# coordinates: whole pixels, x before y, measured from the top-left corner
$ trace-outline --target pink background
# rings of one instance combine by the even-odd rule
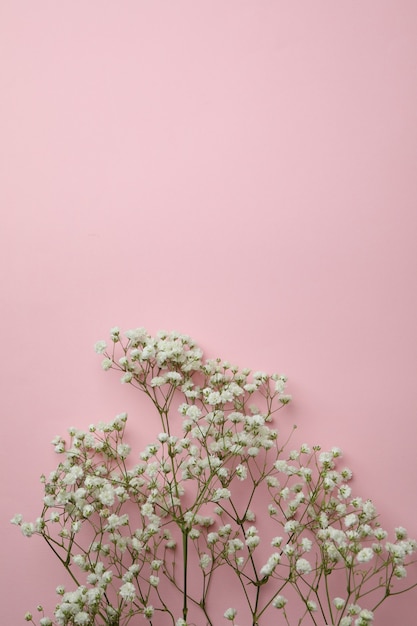
[[[251,368],[286,371],[294,401],[284,418],[299,425],[300,439],[327,446],[340,445],[355,474],[355,492],[374,499],[386,528],[403,525],[417,538],[416,372],[417,350],[416,238],[417,144],[417,2],[410,0],[284,2],[263,0],[191,1],[12,1],[0,6],[1,119],[1,203],[2,425],[1,571],[2,623],[18,626],[24,613],[41,602],[53,607],[59,568],[40,539],[25,540],[8,521],[18,510],[31,520],[40,513],[41,486],[37,476],[51,470],[56,460],[48,441],[71,425],[82,427],[128,409],[135,429],[145,438],[150,422],[141,420],[141,404],[130,390],[120,386],[116,375],[104,374],[91,346],[113,326],[175,329],[192,335],[207,351]],[[416,589],[407,596],[384,605],[376,624],[415,626]]]

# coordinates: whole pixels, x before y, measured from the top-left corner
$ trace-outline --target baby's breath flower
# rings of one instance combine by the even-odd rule
[[[248,537],[247,537],[245,542],[247,546],[251,549],[254,549],[260,542],[260,537],[258,536],[250,536]]]
[[[120,334],[120,329],[116,326],[112,328],[111,327],[110,334],[111,338],[114,342],[118,341]]]
[[[146,618],[150,618],[153,616],[154,612],[154,608],[152,605],[148,605],[148,606],[144,608],[143,613]]]
[[[313,545],[312,541],[308,538],[303,538],[301,542],[301,544],[303,551],[308,552],[312,549],[312,545]]]
[[[232,530],[232,528],[230,524],[225,524],[225,525],[220,527],[218,531],[219,536],[222,537],[228,536],[231,534]]]
[[[372,611],[366,609],[362,609],[364,610],[361,610],[358,617],[355,621],[355,626],[368,626],[369,623],[374,620],[374,615]]]
[[[284,526],[284,531],[288,533],[292,533],[297,530],[299,526],[299,522],[295,520],[289,520]]]
[[[278,379],[275,383],[275,391],[278,393],[282,393],[285,389],[285,381],[281,379]]]
[[[345,526],[348,528],[358,523],[358,518],[356,514],[352,513],[348,515],[344,518],[344,520]]]
[[[221,489],[216,489],[214,493],[213,492],[212,500],[213,502],[217,502],[222,499],[229,499],[231,495],[231,493],[229,489],[223,488],[219,488]]]
[[[247,469],[245,465],[239,464],[236,468],[236,474],[240,480],[245,480],[247,477]]]
[[[360,613],[361,609],[361,608],[359,605],[355,604],[350,604],[348,607],[348,615],[357,615]]]
[[[397,540],[402,540],[407,538],[407,531],[405,528],[401,527],[397,527],[396,529],[395,527],[395,533]]]
[[[60,602],[54,611],[54,621],[44,615],[39,621],[39,626],[65,625],[90,626],[99,619],[109,625],[134,620],[139,613],[151,622],[156,609],[147,602],[159,597],[160,574],[168,574],[175,586],[174,555],[170,550],[178,549],[170,527],[187,533],[195,553],[202,578],[208,580],[223,565],[230,565],[238,577],[247,577],[247,566],[261,540],[249,503],[258,503],[254,492],[261,483],[269,498],[257,508],[278,524],[285,538],[273,536],[271,556],[255,565],[260,586],[276,577],[277,593],[286,584],[300,591],[305,610],[311,613],[318,608],[314,599],[319,600],[324,570],[347,568],[350,578],[389,580],[398,586],[407,573],[408,558],[417,550],[417,544],[400,525],[395,530],[395,541],[387,541],[387,532],[380,528],[372,501],[352,496],[350,468],[339,469],[341,450],[336,447],[324,452],[305,443],[293,451],[278,446],[278,432],[271,427],[276,409],[292,400],[285,392],[286,376],[258,371],[242,370],[221,359],[203,360],[202,352],[186,334],[162,331],[151,337],[144,328],[129,330],[122,337],[118,326],[110,330],[110,350],[104,340],[95,343],[95,351],[102,356],[102,369],[120,369],[123,383],[132,383],[151,397],[162,420],[162,432],[140,453],[138,465],[124,463],[131,449],[123,440],[127,415],[123,413],[110,422],[91,425],[86,432],[71,426],[68,443],[59,435],[51,441],[61,460],[55,470],[41,480],[44,486],[43,513],[35,522],[25,522],[19,513],[10,520],[28,537],[38,533],[64,551],[65,565],[80,569],[83,584],[67,593],[62,585],[56,588]],[[333,600],[333,622],[343,626],[370,626],[374,613],[337,596]],[[285,612],[287,598],[279,593],[268,603]],[[305,587],[302,579],[314,569],[315,581],[312,588]],[[234,623],[237,612],[232,606],[223,613],[225,618]],[[178,427],[170,421],[177,406],[180,417]],[[239,489],[239,481],[250,481],[248,490]],[[186,619],[178,618],[175,626],[187,626]],[[354,600],[362,599],[360,584]],[[116,592],[115,607],[108,603]],[[33,621],[31,613],[26,613],[25,621]]]
[[[96,353],[101,354],[105,352],[107,348],[107,344],[105,340],[101,340],[97,342],[96,341],[94,348]]]
[[[120,596],[126,601],[131,602],[133,602],[136,596],[136,590],[134,585],[130,582],[126,582],[120,587],[119,592]]]
[[[206,570],[210,565],[212,560],[209,554],[202,554],[200,558],[200,567],[204,570]]]
[[[129,454],[131,449],[129,445],[124,443],[120,443],[117,447],[117,452],[120,458],[122,459],[126,459]]]
[[[344,599],[339,597],[335,597],[333,600],[333,603],[337,610],[342,610],[345,604],[345,600]]]
[[[166,384],[166,378],[163,376],[159,376],[152,378],[152,380],[150,382],[151,387],[160,387]]]
[[[376,509],[372,501],[371,500],[367,500],[367,501],[363,503],[362,508],[363,515],[369,520],[375,517],[376,513]]]
[[[283,538],[279,536],[272,538],[271,545],[274,547],[280,547],[283,540]]]
[[[374,553],[372,549],[373,548],[366,547],[359,551],[356,558],[359,563],[365,563],[369,561],[374,557]]]
[[[20,526],[22,534],[27,537],[31,537],[35,532],[35,526],[33,523],[29,522],[23,522]]]
[[[381,540],[382,540],[386,538],[388,533],[383,529],[379,527],[380,528],[378,528],[374,530],[374,535],[376,539]]]
[[[394,570],[394,576],[398,579],[402,579],[406,577],[407,576],[407,572],[405,567],[400,565],[397,565]]]
[[[303,574],[307,574],[311,572],[312,568],[311,564],[307,560],[303,558],[299,558],[296,562],[296,569],[298,573]]]
[[[273,572],[278,564],[280,563],[281,557],[279,553],[273,553],[269,558],[266,564],[261,568],[260,573],[263,576],[270,576]]]
[[[351,494],[351,490],[350,486],[346,485],[347,484],[342,484],[339,489],[338,493],[339,497],[344,499],[348,498]]]
[[[276,608],[280,609],[284,608],[288,601],[283,595],[278,595],[276,596],[275,596],[272,602],[272,605]]]
[[[240,539],[236,538],[237,539],[233,539],[229,540],[227,545],[228,549],[228,553],[229,555],[234,553],[239,550],[241,550],[244,546],[243,542]]]

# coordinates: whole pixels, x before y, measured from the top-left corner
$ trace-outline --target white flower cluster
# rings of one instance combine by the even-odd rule
[[[109,422],[90,426],[87,431],[69,428],[70,441],[58,435],[51,443],[60,458],[57,468],[42,479],[45,489],[43,510],[36,522],[25,522],[20,514],[12,519],[25,536],[41,535],[55,552],[78,586],[74,591],[57,590],[61,598],[52,619],[43,615],[39,626],[91,625],[95,623],[118,626],[139,614],[150,622],[156,611],[170,611],[170,585],[183,594],[184,609],[175,626],[187,626],[188,602],[202,609],[205,619],[209,616],[211,579],[229,569],[238,579],[255,624],[271,620],[269,610],[281,609],[287,622],[285,586],[301,597],[301,620],[328,605],[329,576],[338,571],[331,588],[337,593],[324,619],[342,626],[366,626],[372,622],[374,608],[362,608],[360,600],[379,587],[382,598],[375,601],[375,606],[390,595],[393,582],[404,578],[417,546],[403,527],[396,528],[393,542],[379,524],[373,502],[352,496],[350,468],[340,467],[342,453],[338,447],[326,452],[306,444],[287,452],[272,424],[274,413],[289,402],[285,376],[239,368],[219,359],[204,360],[202,350],[185,334],[160,332],[154,337],[141,327],[122,334],[116,326],[110,332],[110,342],[99,341],[95,350],[103,356],[103,370],[120,370],[122,383],[130,383],[150,397],[160,419],[159,434],[141,451],[135,465],[129,444],[125,441],[126,413]],[[202,586],[195,597],[186,587],[190,561],[198,565],[192,575]],[[223,617],[235,625],[236,608],[227,608]],[[265,517],[273,536],[263,537]]]

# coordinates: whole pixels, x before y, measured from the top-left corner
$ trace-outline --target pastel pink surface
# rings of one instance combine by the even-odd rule
[[[404,526],[417,538],[415,381],[417,354],[416,320],[417,62],[417,5],[411,0],[357,3],[256,1],[194,2],[32,2],[18,0],[1,6],[0,33],[2,85],[1,109],[1,305],[3,321],[2,398],[3,429],[2,476],[2,618],[5,624],[19,626],[26,610],[53,603],[60,570],[38,539],[26,540],[7,522],[18,510],[31,520],[40,513],[41,488],[37,476],[52,469],[55,459],[48,441],[71,425],[82,427],[128,409],[136,432],[143,438],[154,429],[133,393],[103,372],[91,346],[113,326],[175,329],[192,335],[209,353],[252,368],[287,372],[294,403],[281,418],[298,424],[299,439],[325,446],[340,445],[355,474],[355,491],[374,500],[385,527]],[[414,626],[415,591],[382,607],[377,624]]]

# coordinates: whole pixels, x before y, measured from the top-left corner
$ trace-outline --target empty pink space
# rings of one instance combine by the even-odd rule
[[[250,369],[286,372],[294,402],[279,413],[279,419],[298,426],[294,441],[341,447],[354,474],[354,491],[375,501],[384,528],[404,526],[417,538],[416,445],[417,294],[416,289],[417,175],[417,6],[413,0],[355,2],[238,0],[206,2],[120,1],[53,2],[17,0],[0,6],[0,130],[1,222],[0,262],[2,326],[1,395],[2,436],[1,574],[2,624],[22,625],[24,613],[42,603],[50,613],[56,603],[55,587],[62,582],[60,569],[39,538],[26,539],[8,520],[17,512],[32,520],[41,513],[42,488],[37,477],[52,470],[56,460],[49,442],[72,425],[82,428],[126,410],[138,450],[156,433],[148,405],[111,375],[103,373],[93,347],[117,323],[123,330],[144,325],[153,333],[162,328],[190,334],[210,356],[220,356]],[[415,626],[416,588],[405,595],[388,600],[376,615],[377,626]],[[409,572],[409,585],[417,583],[416,565]]]

